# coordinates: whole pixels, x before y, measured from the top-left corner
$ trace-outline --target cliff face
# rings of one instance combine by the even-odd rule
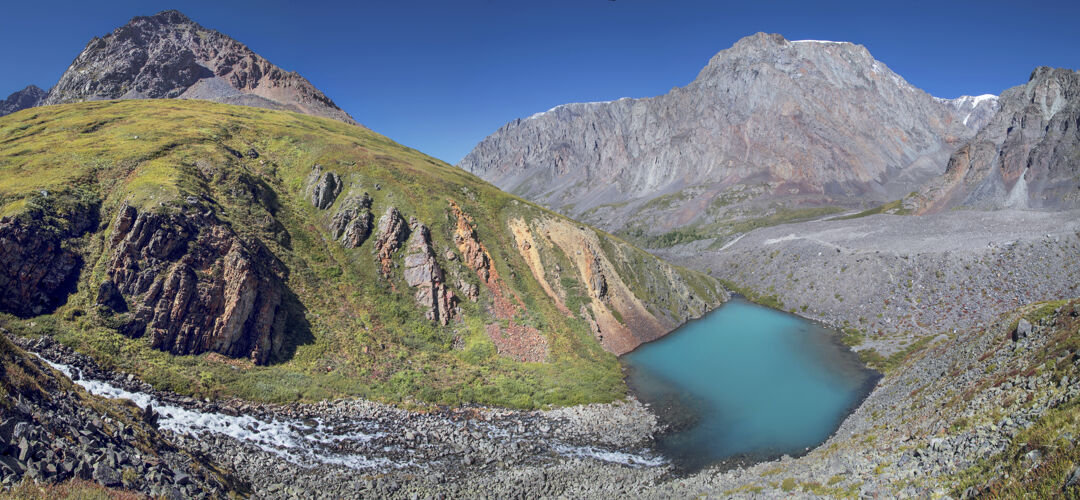
[[[1033,71],[1027,84],[1006,90],[1000,97],[998,112],[976,136],[958,149],[949,160],[945,173],[922,189],[922,212],[936,212],[957,206],[988,209],[1005,208],[1066,209],[1080,207],[1080,192],[1077,188],[1080,175],[1080,73],[1072,70],[1041,67]]]
[[[46,105],[102,99],[188,98],[290,111],[332,118],[352,124],[357,123],[325,95],[299,74],[282,70],[239,42],[219,32],[202,27],[177,11],[165,11],[155,15],[136,17],[110,34],[91,40],[41,103]]]
[[[973,135],[979,119],[965,121],[957,107],[937,99],[907,83],[861,46],[849,43],[785,40],[781,35],[758,34],[742,39],[731,48],[718,53],[690,84],[654,98],[568,104],[505,125],[480,143],[459,165],[504,189],[610,229],[622,228],[641,209],[655,209],[657,228],[668,229],[689,224],[712,203],[727,205],[739,186],[758,188],[760,199],[812,199],[815,203],[897,198],[908,193],[925,180],[939,174],[956,145]],[[659,208],[646,204],[662,195],[678,196],[681,203]],[[691,214],[681,209],[696,206]]]
[[[125,205],[120,208],[112,226],[110,245],[113,249],[107,271],[107,280],[99,285],[98,303],[115,309],[115,288],[129,305],[131,319],[121,328],[125,334],[136,337],[147,334],[153,347],[177,354],[196,354],[211,351],[234,357],[246,357],[263,365],[281,348],[284,322],[281,281],[271,268],[275,262],[264,248],[251,249],[228,228],[211,215],[199,213],[200,207],[192,207],[187,214],[168,215],[144,211]],[[116,312],[123,313],[128,308],[120,306]]]

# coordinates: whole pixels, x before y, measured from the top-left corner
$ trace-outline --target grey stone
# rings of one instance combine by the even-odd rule
[[[1032,330],[1032,325],[1027,319],[1021,318],[1018,323],[1016,331],[1017,338],[1025,338],[1031,334]]]
[[[92,476],[95,481],[105,486],[117,486],[121,484],[121,477],[118,471],[104,462],[99,462],[94,466]]]

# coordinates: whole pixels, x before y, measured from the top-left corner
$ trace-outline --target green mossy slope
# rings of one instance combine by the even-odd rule
[[[616,357],[602,349],[585,318],[564,312],[539,284],[518,252],[507,219],[564,218],[508,195],[472,175],[363,128],[298,114],[188,100],[97,101],[29,109],[0,119],[0,216],[25,216],[44,200],[91,200],[100,204],[100,228],[66,243],[85,258],[76,292],[55,313],[27,320],[0,314],[0,323],[22,334],[48,333],[110,366],[138,374],[155,386],[197,396],[234,397],[277,402],[358,396],[393,402],[454,404],[479,403],[525,408],[614,400],[626,394]],[[125,338],[95,302],[97,286],[105,278],[111,222],[124,202],[142,211],[166,211],[192,197],[205,201],[243,239],[260,241],[287,269],[286,287],[296,295],[286,328],[290,353],[265,367],[215,354],[177,356],[152,349],[145,338]],[[429,226],[437,254],[454,248],[451,200],[470,216],[509,294],[522,304],[509,321],[535,328],[545,336],[549,353],[545,362],[520,362],[499,354],[484,327],[507,319],[493,319],[491,294],[482,294],[479,301],[460,300],[461,318],[444,327],[428,320],[399,274],[388,280],[379,277],[371,239],[356,249],[345,249],[332,239],[326,226],[345,197],[345,192],[325,211],[309,203],[307,177],[316,164],[341,176],[348,190],[370,193],[376,218],[391,206]],[[710,306],[722,300],[723,288],[706,276],[669,266],[609,235],[601,235],[607,247],[622,248],[608,257],[635,295],[660,318],[679,309],[681,299],[642,269],[663,269]],[[478,279],[458,261],[441,261],[449,276],[476,284]]]

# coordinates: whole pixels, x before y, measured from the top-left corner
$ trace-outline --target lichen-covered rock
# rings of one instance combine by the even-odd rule
[[[321,210],[330,207],[334,202],[342,189],[342,183],[340,178],[335,172],[323,172],[320,165],[315,165],[313,168],[308,180],[310,195],[310,200],[313,206]]]
[[[260,364],[265,364],[282,345],[285,313],[281,306],[284,288],[274,256],[256,243],[246,243],[209,212],[171,214],[137,210],[127,205],[121,207],[114,221],[111,240],[114,249],[109,259],[107,276],[127,301],[133,312],[133,319],[123,330],[130,336],[149,335],[151,346],[176,354],[196,354],[211,351],[235,357],[247,357]]]
[[[390,206],[378,222],[378,233],[375,243],[375,253],[379,263],[381,274],[385,277],[389,275],[393,266],[392,255],[406,240],[409,230],[406,222],[396,207]]]
[[[435,253],[431,246],[430,233],[427,227],[413,217],[410,221],[411,234],[406,248],[408,252],[404,260],[404,277],[409,286],[417,289],[415,298],[420,305],[426,309],[426,318],[446,326],[455,315],[456,299],[453,292],[445,286],[443,271],[436,260]]]
[[[339,241],[344,248],[357,248],[371,235],[374,219],[370,209],[372,200],[366,192],[358,198],[349,197],[344,201],[341,208],[333,217],[330,224],[330,228],[333,238]]]

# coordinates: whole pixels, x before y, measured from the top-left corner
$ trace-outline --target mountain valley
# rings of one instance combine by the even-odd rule
[[[89,42],[51,90],[28,86],[0,103],[0,498],[999,498],[1080,497],[1080,71],[1040,66],[1021,84],[996,95],[940,99],[913,86],[858,44],[755,34],[714,55],[691,83],[655,97],[567,104],[504,124],[454,166],[365,128],[301,75],[278,68],[239,42],[171,10],[132,21]],[[625,353],[708,327],[698,319],[745,300],[818,332],[867,379],[855,401],[838,405],[835,430],[817,445],[682,467],[659,446],[663,439],[699,423],[634,391]],[[738,376],[700,384],[739,384]]]

